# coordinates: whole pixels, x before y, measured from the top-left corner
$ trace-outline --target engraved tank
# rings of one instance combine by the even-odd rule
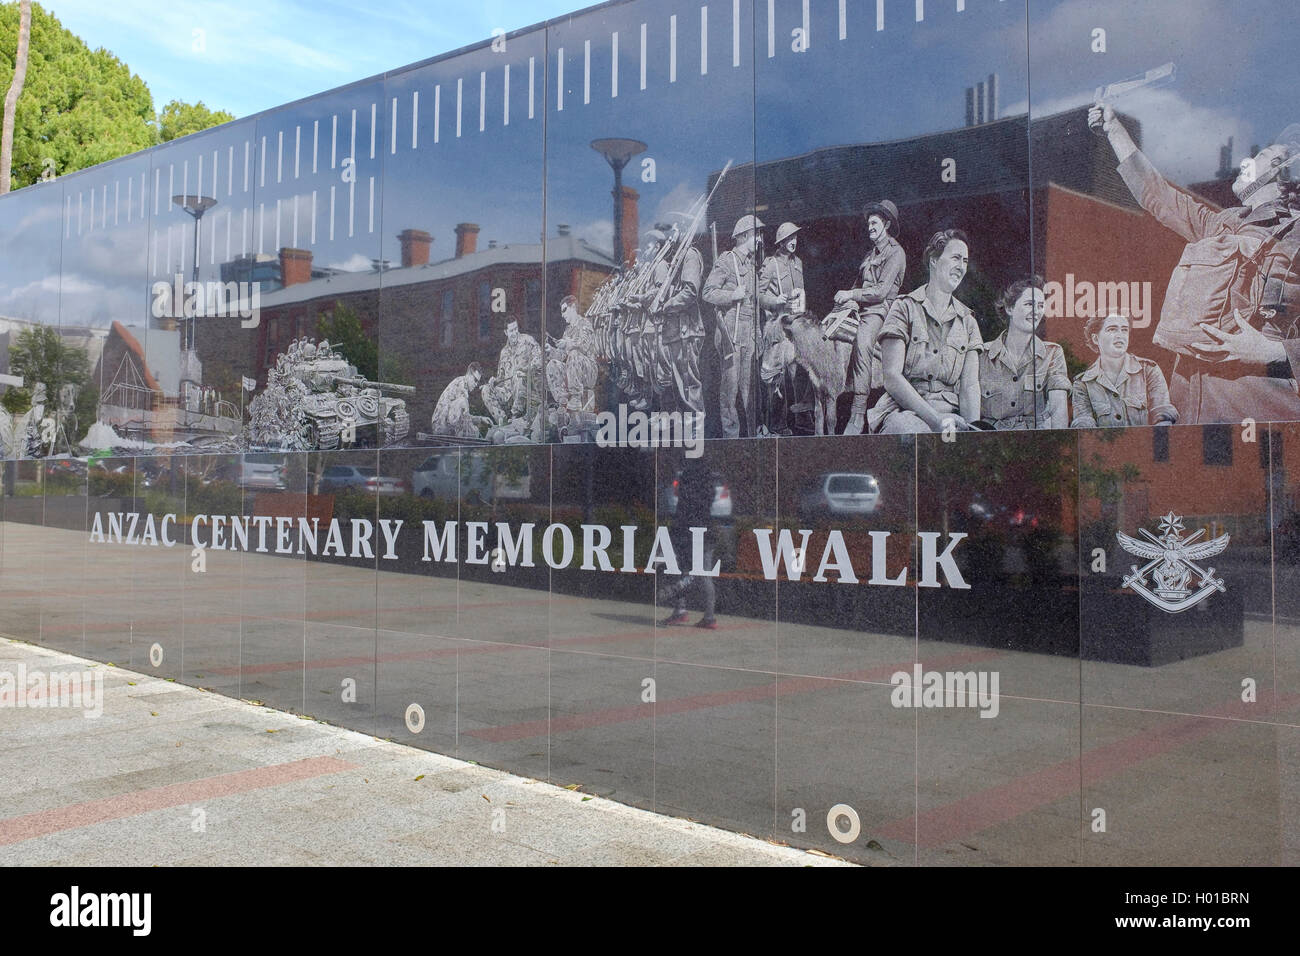
[[[357,369],[325,342],[312,349],[308,348],[284,370],[288,375],[300,382],[306,392],[299,409],[300,430],[307,447],[322,450],[350,447],[386,446],[402,440],[409,432],[410,420],[404,399],[392,396],[414,394],[415,387],[383,382],[372,382],[357,373]]]

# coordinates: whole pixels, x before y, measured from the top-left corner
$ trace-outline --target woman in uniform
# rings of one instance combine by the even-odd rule
[[[1108,427],[1134,425],[1174,424],[1178,419],[1178,412],[1170,402],[1168,385],[1162,371],[1154,361],[1128,353],[1129,319],[1122,314],[1103,317],[1095,316],[1085,324],[1085,338],[1099,358],[1072,381],[1073,427]]]
[[[985,344],[980,359],[981,419],[998,430],[1069,427],[1068,397],[1071,387],[1063,350],[1059,345],[1039,339],[1037,332],[1044,315],[1043,279],[1037,275],[1014,281],[999,298],[996,306],[1009,323],[1002,334]]]
[[[971,310],[953,294],[965,276],[969,264],[968,239],[961,230],[951,229],[934,233],[923,252],[929,275],[926,284],[896,299],[889,310],[878,335],[885,392],[867,414],[871,431],[888,433],[938,432],[949,422],[959,430],[969,430],[980,415],[979,356],[984,347],[980,331]]]

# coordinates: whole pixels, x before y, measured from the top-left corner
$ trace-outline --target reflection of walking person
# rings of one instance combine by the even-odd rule
[[[687,458],[676,481],[676,503],[669,534],[679,565],[688,568],[687,572],[661,592],[659,603],[673,605],[673,612],[660,623],[664,626],[681,626],[687,622],[687,597],[697,588],[704,605],[703,614],[695,626],[706,629],[717,629],[715,614],[716,592],[712,576],[689,574],[693,552],[692,527],[706,527],[702,568],[711,569],[714,563],[715,531],[710,517],[719,477],[704,462],[703,458],[691,459]]]

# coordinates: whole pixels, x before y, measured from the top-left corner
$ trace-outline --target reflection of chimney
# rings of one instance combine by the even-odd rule
[[[456,239],[455,258],[459,259],[466,255],[475,254],[477,247],[477,236],[481,227],[477,224],[464,222],[458,224],[455,228]]]
[[[975,87],[967,87],[965,91],[965,124],[968,128],[976,125]]]
[[[635,189],[623,185],[621,198],[622,206],[622,239],[621,262],[625,263],[635,260],[639,239],[639,194]]]
[[[284,247],[279,250],[280,269],[282,285],[285,287],[310,281],[311,276],[311,266],[313,254],[308,250]]]
[[[1216,174],[1216,178],[1223,179],[1232,178],[1232,165],[1233,137],[1229,137],[1227,144],[1220,146],[1220,155],[1219,168]]]
[[[401,248],[401,263],[403,267],[420,266],[429,264],[430,248],[434,238],[426,231],[408,228],[402,231],[398,236]]]
[[[987,94],[986,107],[986,122],[992,122],[997,119],[998,109],[998,74],[992,73],[988,76],[986,90]]]

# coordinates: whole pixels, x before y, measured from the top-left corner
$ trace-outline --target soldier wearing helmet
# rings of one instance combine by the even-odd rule
[[[1089,123],[1105,132],[1119,162],[1118,171],[1141,206],[1188,243],[1167,287],[1153,342],[1177,354],[1170,379],[1170,397],[1183,423],[1236,422],[1244,419],[1293,420],[1300,418],[1296,381],[1300,363],[1300,276],[1296,261],[1300,251],[1300,169],[1300,127],[1290,127],[1272,144],[1242,164],[1242,171],[1231,188],[1244,205],[1221,210],[1170,184],[1138,148],[1111,106],[1097,105],[1089,111]]]
[[[776,252],[764,260],[758,281],[758,297],[765,314],[760,347],[760,364],[759,377],[763,387],[760,393],[760,430],[770,434],[788,431],[785,410],[791,400],[792,380],[795,371],[794,352],[782,321],[805,310],[805,291],[802,260],[795,254],[800,227],[789,221],[778,227],[775,240]]]
[[[717,310],[714,344],[721,361],[719,384],[720,417],[723,437],[739,437],[743,415],[747,435],[754,435],[752,416],[754,385],[754,359],[758,340],[756,252],[763,222],[753,215],[745,215],[738,220],[733,230],[733,248],[720,255],[715,262],[704,285],[703,299]]]

